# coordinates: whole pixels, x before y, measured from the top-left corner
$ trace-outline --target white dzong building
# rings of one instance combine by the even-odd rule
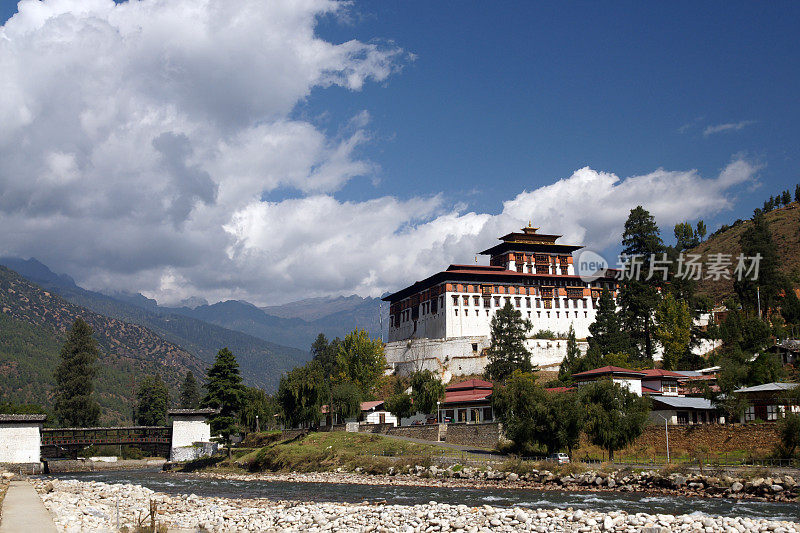
[[[387,360],[393,372],[403,375],[423,368],[439,373],[447,382],[453,376],[482,373],[487,363],[485,349],[489,346],[490,324],[493,315],[508,301],[533,323],[527,343],[532,355],[532,363],[541,367],[558,366],[566,352],[565,340],[533,339],[534,333],[544,330],[565,334],[572,325],[578,339],[588,337],[588,326],[594,322],[597,302],[602,288],[608,289],[616,297],[617,283],[611,270],[592,282],[583,281],[575,272],[572,253],[583,247],[557,243],[560,235],[539,234],[530,224],[519,233],[511,233],[500,238],[501,243],[480,253],[490,256],[489,266],[477,265],[451,265],[446,269],[384,298],[390,305],[388,340],[386,347]]]

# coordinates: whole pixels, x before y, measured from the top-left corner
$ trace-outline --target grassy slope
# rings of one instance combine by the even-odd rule
[[[797,275],[800,271],[800,204],[793,202],[787,206],[770,212],[766,214],[774,240],[777,246],[781,262],[781,270],[797,282]],[[715,235],[687,253],[698,253],[706,258],[711,254],[721,253],[732,255],[734,266],[730,268],[732,276],[736,261],[736,257],[741,251],[739,241],[743,231],[753,222],[746,220],[735,224],[727,230]],[[717,303],[734,294],[732,280],[722,279],[718,281],[710,280],[702,280],[699,284],[697,292],[708,295]]]
[[[426,455],[456,452],[431,444],[421,444],[373,434],[338,432],[319,432],[309,434],[303,437],[286,441],[278,441],[252,451],[234,460],[233,464],[226,460],[219,463],[216,468],[225,470],[236,467],[252,471],[310,472],[315,471],[331,471],[341,467],[354,468],[359,465],[368,472],[385,472],[389,466],[397,466],[402,463],[415,464],[424,464]],[[402,460],[398,461],[391,458],[400,456]]]

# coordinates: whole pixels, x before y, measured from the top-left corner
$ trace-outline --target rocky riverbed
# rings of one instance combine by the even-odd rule
[[[651,515],[643,513],[629,514],[623,511],[604,513],[583,510],[553,509],[500,508],[487,505],[476,507],[431,502],[420,505],[321,503],[204,497],[193,495],[171,496],[137,485],[74,480],[38,479],[34,483],[48,509],[52,512],[61,532],[115,531],[118,507],[120,526],[132,528],[139,519],[147,515],[151,501],[155,501],[158,509],[158,523],[172,528],[203,529],[210,531],[404,531],[408,532],[453,531],[457,532],[508,531],[575,532],[608,531],[625,532],[644,531],[650,533],[671,531],[744,532],[749,531],[800,532],[800,523],[780,521],[694,515]]]

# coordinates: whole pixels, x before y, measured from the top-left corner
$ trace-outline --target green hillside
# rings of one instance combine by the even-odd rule
[[[101,417],[103,423],[130,423],[136,380],[147,374],[160,373],[174,394],[188,369],[201,376],[204,372],[204,363],[183,349],[166,341],[145,327],[98,314],[73,304],[34,284],[5,267],[0,267],[0,376],[0,396],[3,401],[41,403],[49,409],[54,379],[53,374],[58,362],[58,354],[66,332],[78,315],[92,326],[101,351],[100,360],[101,369],[96,388],[103,411]]]
[[[69,277],[55,274],[45,265],[33,259],[23,260],[12,258],[0,258],[0,264],[4,264],[45,289],[56,293],[69,302],[103,315],[146,327],[167,341],[180,347],[210,365],[220,348],[227,347],[236,355],[244,381],[249,385],[262,388],[270,392],[276,390],[280,375],[297,366],[305,364],[310,357],[308,349],[303,350],[282,345],[197,318],[173,312],[154,304],[146,308],[139,302],[130,301],[81,288]]]
[[[781,269],[793,282],[797,286],[800,281],[800,205],[795,201],[786,206],[775,209],[765,214],[781,261]],[[730,226],[722,228],[714,233],[704,242],[686,253],[694,253],[703,255],[705,260],[713,253],[731,254],[733,263],[731,270],[731,276],[736,263],[736,257],[741,251],[739,241],[743,231],[753,222],[749,220],[738,220]],[[709,295],[717,304],[734,294],[732,279],[722,279],[718,280],[704,279],[699,282],[698,293]]]

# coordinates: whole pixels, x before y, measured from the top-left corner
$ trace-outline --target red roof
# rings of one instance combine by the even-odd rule
[[[639,376],[644,376],[644,373],[639,371],[613,366],[605,366],[603,367],[594,369],[574,374],[573,374],[572,378],[601,376],[609,374],[625,374]]]
[[[475,379],[460,382],[450,385],[446,387],[446,391],[456,391],[478,389],[493,389],[493,383],[486,381]]]
[[[570,392],[576,389],[574,388],[576,387],[561,386],[560,387],[546,388],[545,390],[548,392],[555,393],[559,393]]]
[[[661,369],[647,369],[640,372],[644,373],[647,377],[666,377],[685,378],[685,376],[681,374],[667,370]]]
[[[642,386],[642,393],[647,394],[662,394],[662,392],[648,387]]]
[[[361,411],[368,411],[380,406],[382,406],[384,402],[383,400],[378,400],[374,401],[370,401],[362,402],[361,405]]]
[[[481,380],[474,379],[453,384],[447,387],[444,400],[441,404],[461,403],[483,401],[487,400],[491,396],[493,389],[493,383]]]

